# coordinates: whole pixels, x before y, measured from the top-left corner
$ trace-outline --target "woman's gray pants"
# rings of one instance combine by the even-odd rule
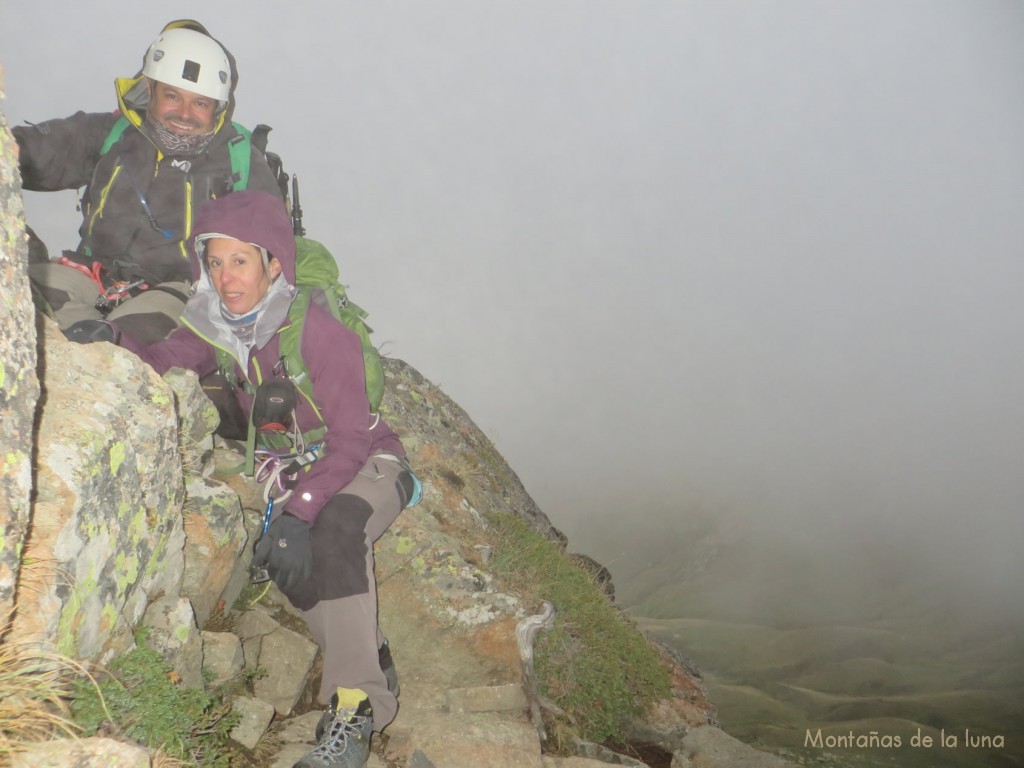
[[[405,464],[390,455],[371,457],[353,480],[323,507],[312,529],[313,577],[285,595],[302,611],[313,637],[321,649],[324,660],[319,699],[326,705],[338,687],[362,689],[369,697],[373,712],[374,729],[380,731],[395,718],[398,709],[397,698],[390,692],[379,662],[379,650],[385,638],[378,624],[378,606],[374,567],[373,544],[396,519],[412,495],[412,481]]]

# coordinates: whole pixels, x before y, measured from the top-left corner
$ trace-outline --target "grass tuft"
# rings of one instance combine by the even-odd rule
[[[670,677],[655,651],[635,625],[608,600],[593,577],[570,560],[567,554],[555,543],[530,530],[525,520],[508,515],[492,517],[497,533],[494,567],[499,577],[538,601],[549,601],[556,609],[555,628],[536,637],[535,664],[542,694],[564,711],[565,715],[553,715],[548,728],[557,747],[569,745],[574,738],[601,743],[624,742],[623,726],[629,718],[642,716],[653,703],[670,695]]]
[[[200,475],[203,470],[203,458],[206,447],[203,442],[199,442],[187,436],[184,431],[180,431],[178,450],[183,472],[186,477]]]
[[[72,693],[71,714],[86,737],[100,732],[112,733],[161,752],[171,761],[221,768],[229,766],[234,750],[229,735],[237,719],[231,712],[230,704],[214,694],[180,685],[171,667],[157,652],[146,645],[145,634],[139,632],[137,648],[111,662],[108,674],[95,686],[76,684]]]
[[[21,751],[30,744],[60,736],[77,736],[80,730],[71,717],[67,705],[67,699],[77,678],[84,685],[92,684],[92,679],[82,665],[55,652],[50,645],[36,641],[15,641],[0,642],[0,755],[11,754]]]

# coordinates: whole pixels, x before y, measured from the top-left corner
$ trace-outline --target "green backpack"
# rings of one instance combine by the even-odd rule
[[[377,412],[384,394],[384,373],[379,353],[370,339],[372,329],[365,322],[368,313],[349,299],[341,282],[337,262],[325,246],[319,242],[299,235],[296,239],[296,296],[289,310],[289,322],[280,332],[280,346],[288,375],[312,403],[312,386],[308,379],[308,368],[301,356],[301,337],[308,306],[313,301],[327,308],[333,316],[359,335],[361,340],[366,378],[366,389],[372,414]]]

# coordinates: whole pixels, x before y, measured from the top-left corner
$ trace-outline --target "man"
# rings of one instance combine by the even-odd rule
[[[239,125],[231,123],[237,74],[232,56],[197,22],[186,20],[169,23],[145,53],[142,71],[134,77],[116,80],[119,113],[78,113],[70,117],[12,129],[19,146],[23,187],[34,192],[84,188],[79,246],[57,260],[30,264],[29,271],[35,290],[49,306],[63,330],[79,320],[109,317],[146,343],[163,338],[176,327],[190,287],[190,270],[186,246],[196,211],[206,201],[245,187],[284,196],[265,157]]]

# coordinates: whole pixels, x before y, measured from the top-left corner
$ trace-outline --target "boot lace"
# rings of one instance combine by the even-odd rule
[[[309,753],[309,757],[314,757],[330,763],[343,756],[347,750],[350,738],[360,741],[365,741],[364,734],[370,730],[369,717],[357,714],[353,709],[338,711],[330,724],[329,731],[314,750]]]

